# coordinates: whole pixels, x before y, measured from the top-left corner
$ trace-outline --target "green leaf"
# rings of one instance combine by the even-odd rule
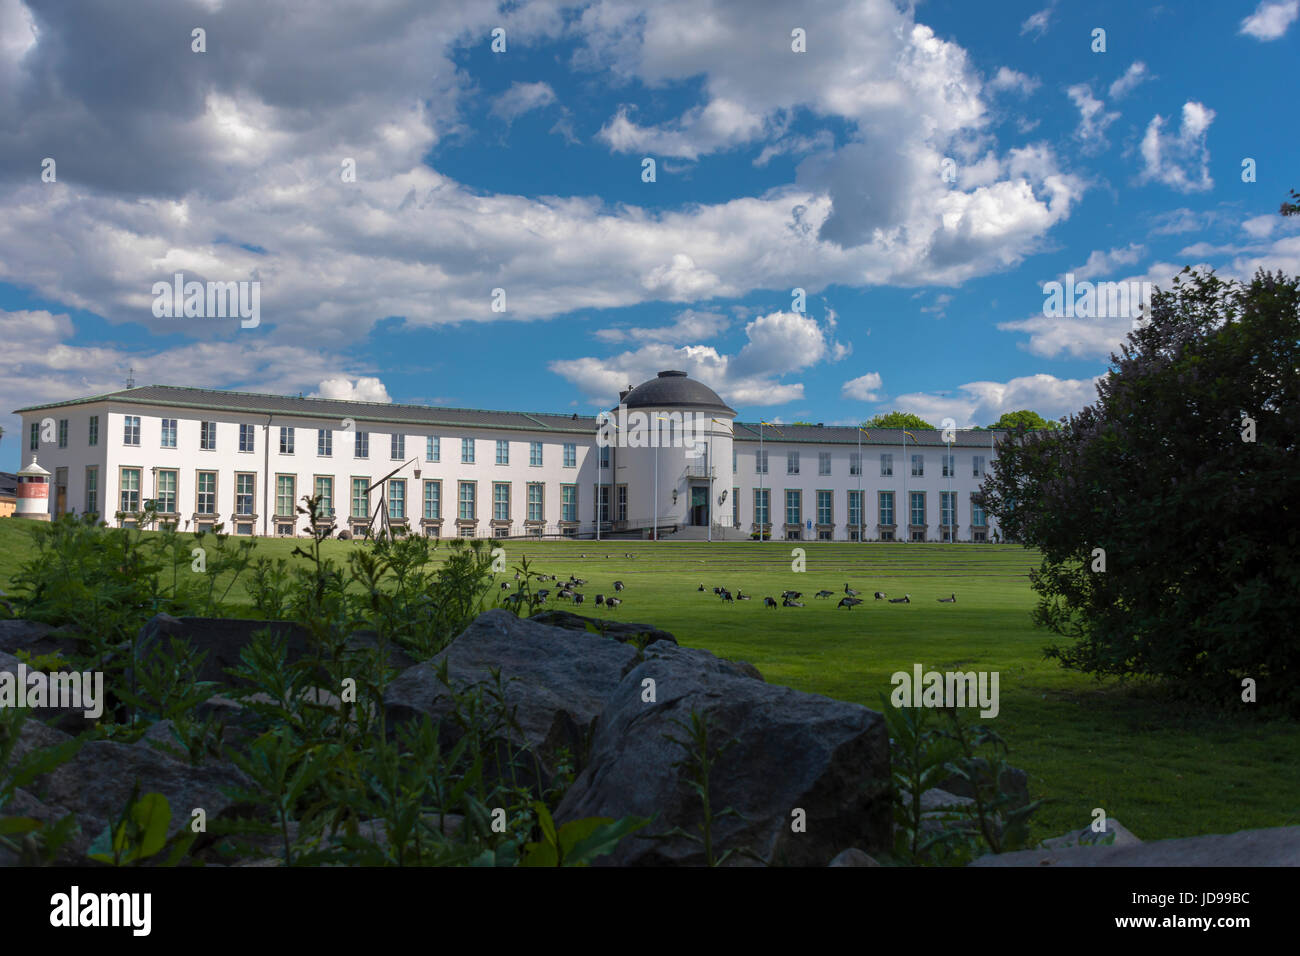
[[[584,837],[576,842],[565,854],[566,865],[584,865],[592,859],[612,852],[620,840],[629,834],[646,826],[651,822],[650,818],[628,816],[616,821],[604,820],[601,825],[593,829]],[[589,821],[574,821],[565,828]]]
[[[535,801],[533,805],[538,817],[538,822],[546,842],[552,846],[558,846],[559,841],[553,819],[546,805],[539,801]]]
[[[152,792],[145,795],[131,807],[131,818],[141,831],[141,837],[137,851],[133,855],[133,859],[142,859],[152,856],[160,851],[166,843],[168,827],[171,819],[171,812],[167,799],[160,793]]]
[[[41,827],[40,821],[29,817],[8,817],[0,819],[0,836],[11,835],[23,835],[35,831]]]

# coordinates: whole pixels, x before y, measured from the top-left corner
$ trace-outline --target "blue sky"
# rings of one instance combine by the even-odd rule
[[[1131,325],[1131,317],[1046,317],[1043,284],[1073,272],[1077,280],[1167,282],[1185,264],[1244,278],[1260,267],[1300,272],[1300,222],[1276,214],[1290,187],[1300,188],[1300,132],[1280,117],[1296,93],[1300,0],[1161,4],[817,2],[533,3],[143,1],[120,5],[0,0],[0,330],[8,347],[0,357],[0,469],[18,465],[15,407],[106,392],[135,381],[478,407],[592,413],[661,368],[681,368],[713,386],[747,418],[848,423],[893,408],[979,425],[1026,406],[1056,418],[1093,401],[1095,380]],[[192,281],[259,281],[262,313],[255,329],[228,318],[154,318],[152,286],[179,271]],[[505,51],[490,49],[495,27],[505,29]],[[55,182],[41,180],[45,158],[55,159]],[[505,312],[491,310],[495,288],[505,289]],[[644,158],[655,159],[655,182],[643,182]],[[795,311],[792,289],[805,289],[806,310]],[[1242,160],[1254,160],[1254,182],[1243,182]],[[354,159],[355,183],[339,174]]]

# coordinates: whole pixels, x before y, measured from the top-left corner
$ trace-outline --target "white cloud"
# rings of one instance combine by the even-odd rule
[[[1239,32],[1262,41],[1270,41],[1282,37],[1300,14],[1300,0],[1263,0],[1252,15],[1243,19],[1240,25]]]
[[[1166,119],[1158,114],[1150,121],[1140,147],[1144,165],[1140,178],[1141,182],[1157,181],[1183,192],[1205,191],[1213,187],[1213,181],[1209,173],[1209,152],[1207,142],[1207,132],[1216,115],[1215,111],[1196,101],[1187,101],[1183,106],[1181,127],[1176,137],[1162,134]]]
[[[686,310],[674,317],[672,324],[660,327],[622,328],[608,328],[596,330],[593,334],[599,340],[612,343],[637,341],[674,344],[685,341],[694,341],[716,337],[728,328],[730,321],[726,316],[713,312],[693,310]]]
[[[1020,35],[1033,34],[1035,40],[1047,32],[1056,4],[1054,2],[1047,7],[1031,15],[1021,24]]]
[[[871,372],[845,382],[842,387],[841,394],[842,398],[871,402],[877,402],[882,400],[881,391],[883,384],[881,374]]]
[[[1131,64],[1123,75],[1112,83],[1108,91],[1110,98],[1114,100],[1121,99],[1143,82],[1148,79],[1146,64],[1140,60]]]
[[[1105,130],[1120,116],[1119,112],[1106,112],[1102,101],[1095,99],[1088,84],[1077,84],[1067,88],[1067,94],[1080,112],[1080,121],[1074,135],[1082,144],[1083,152],[1094,155],[1108,146]]]
[[[1076,413],[1096,400],[1096,379],[1063,379],[1041,373],[1012,379],[1006,382],[976,381],[958,386],[957,394],[912,393],[891,399],[890,405],[933,422],[952,417],[961,428],[991,424],[1006,412],[1029,408],[1050,420]]]
[[[1254,238],[1267,238],[1280,223],[1281,217],[1275,213],[1271,215],[1262,215],[1245,220],[1241,225],[1242,230]]]
[[[1131,242],[1128,246],[1113,248],[1108,251],[1094,250],[1089,256],[1085,264],[1071,270],[1077,280],[1087,280],[1096,277],[1105,277],[1114,267],[1132,265],[1138,262],[1145,253],[1145,246]]]
[[[551,361],[549,368],[579,388],[594,405],[611,405],[622,388],[648,380],[664,369],[679,369],[713,388],[732,405],[769,406],[803,399],[804,384],[781,380],[824,362],[835,362],[845,351],[816,320],[800,313],[776,312],[753,319],[745,327],[747,342],[735,355],[722,354],[713,346],[695,345],[673,346],[659,341],[606,358],[587,357]]]
[[[1022,73],[1002,66],[989,84],[990,88],[996,91],[1014,91],[1023,96],[1027,96],[1033,93],[1041,84],[1039,80]]]
[[[346,377],[333,377],[320,382],[317,390],[310,397],[340,400],[375,403],[391,403],[392,400],[383,382],[377,377],[360,377],[354,380]]]
[[[550,85],[544,82],[525,83],[516,81],[503,93],[494,100],[491,110],[492,114],[501,118],[508,123],[527,112],[547,106],[556,101],[556,96]]]

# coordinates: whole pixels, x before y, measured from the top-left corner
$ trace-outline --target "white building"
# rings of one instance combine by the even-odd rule
[[[295,512],[305,495],[319,495],[339,530],[363,533],[383,498],[392,525],[414,533],[447,536],[594,535],[598,500],[602,533],[650,536],[657,525],[660,538],[748,538],[759,532],[776,539],[983,541],[996,536],[996,527],[971,501],[1005,432],[957,430],[951,433],[743,423],[708,386],[670,370],[622,394],[620,423],[639,414],[663,431],[647,445],[621,426],[608,447],[598,439],[599,417],[353,402],[153,385],[18,410],[23,419],[24,463],[35,454],[53,475],[49,513],[98,513],[111,523],[132,523],[147,501],[156,501],[159,515],[186,530],[206,530],[219,523],[235,534],[284,535],[306,532],[308,519]]]

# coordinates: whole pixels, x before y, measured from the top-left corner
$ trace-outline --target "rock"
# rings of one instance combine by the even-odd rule
[[[380,645],[378,634],[373,631],[365,630],[353,633],[347,640],[345,645],[348,650],[353,651],[378,649]],[[390,641],[387,645],[388,661],[391,668],[399,672],[411,667],[419,661],[398,645]]]
[[[30,708],[28,722],[49,722],[61,730],[74,734],[93,726],[98,718],[86,717],[87,703],[85,695],[87,691],[83,689],[83,706],[46,706]],[[8,653],[0,652],[0,673],[12,673],[15,684],[20,678],[28,677],[36,670]],[[109,711],[108,686],[106,680],[102,686],[102,693],[106,700],[96,701],[102,711],[101,717],[107,716]],[[93,675],[88,692],[93,695]],[[28,680],[28,693],[31,693],[31,684]]]
[[[738,670],[746,676],[759,681],[764,681],[762,674],[754,665],[746,661],[731,661],[730,663]]]
[[[704,864],[702,847],[681,837],[655,841],[640,834],[661,834],[678,825],[694,832],[701,819],[701,803],[678,765],[687,751],[665,735],[682,739],[686,734],[673,720],[689,722],[692,709],[708,717],[710,751],[735,738],[717,757],[709,779],[716,852],[744,848],[774,864],[822,866],[847,845],[878,853],[890,848],[891,820],[888,738],[882,716],[867,708],[752,680],[732,664],[703,651],[660,643],[645,649],[645,659],[621,681],[600,715],[588,765],[578,776],[554,814],[559,823],[594,816],[622,817],[630,814],[656,818],[647,829],[624,839],[613,854],[594,861],[599,865]],[[794,810],[806,813],[806,832],[793,832]],[[654,679],[655,702],[645,702],[643,681]],[[716,816],[729,806],[744,816]],[[734,854],[728,863],[746,864],[747,858]]]
[[[34,657],[47,654],[58,653],[67,661],[79,651],[79,639],[74,633],[64,630],[57,630],[47,624],[23,620],[0,620],[0,652],[13,655],[21,649]]]
[[[860,849],[854,848],[849,848],[838,854],[827,866],[834,867],[875,867],[880,865],[875,859]]]
[[[1155,841],[1118,846],[1078,846],[1055,849],[1035,849],[981,857],[969,865],[980,867],[1048,866],[1069,867],[1187,867],[1300,866],[1300,826],[1248,830],[1226,835],[1213,835]]]
[[[214,682],[222,686],[237,686],[237,682],[226,671],[239,665],[241,650],[250,644],[257,632],[266,629],[286,640],[286,663],[291,666],[310,652],[312,647],[309,634],[305,629],[293,623],[256,620],[190,617],[178,618],[165,614],[157,614],[143,625],[137,639],[135,653],[141,657],[149,653],[157,646],[167,647],[166,638],[184,638],[194,650],[205,653],[197,676],[199,681]]]
[[[998,782],[1000,791],[1010,794],[1014,797],[1010,805],[1010,809],[1016,809],[1029,803],[1027,775],[1024,771],[1014,767],[1006,766],[1001,773]],[[974,797],[971,782],[954,773],[939,783],[937,788],[959,796]],[[977,758],[983,777],[987,782],[990,769],[986,759]]]
[[[1097,833],[1089,826],[1077,831],[1073,831],[1062,836],[1043,841],[1041,845],[1045,848],[1057,849],[1076,846],[1099,846],[1103,845],[1126,846],[1141,844],[1143,842],[1113,817],[1106,817],[1106,829]]]
[[[609,695],[638,660],[636,648],[592,634],[545,625],[530,619],[521,619],[507,611],[496,608],[481,615],[445,649],[428,662],[407,669],[387,686],[384,701],[389,726],[426,715],[442,723],[441,735],[448,746],[462,733],[450,718],[454,708],[452,696],[437,676],[437,669],[445,660],[450,684],[459,694],[475,684],[492,685],[490,669],[499,668],[508,707],[515,708],[519,729],[507,736],[517,746],[527,746],[539,757],[546,780],[554,773],[556,751],[563,746],[580,759],[585,750],[592,726]],[[529,780],[530,766],[519,768]]]
[[[603,636],[625,643],[635,638],[644,638],[646,646],[659,642],[678,643],[672,634],[649,625],[617,620],[589,618],[559,609],[548,609],[533,615],[528,619],[549,626],[588,633],[588,623],[597,628]]]

